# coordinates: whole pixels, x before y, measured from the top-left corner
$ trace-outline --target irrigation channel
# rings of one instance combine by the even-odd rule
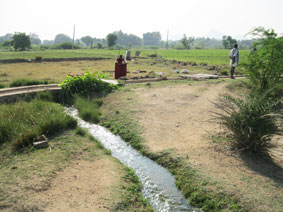
[[[138,152],[124,142],[120,137],[113,134],[107,129],[101,126],[95,124],[91,124],[83,120],[78,117],[78,111],[74,107],[70,107],[66,109],[67,113],[76,118],[80,127],[88,129],[89,133],[103,144],[106,149],[111,150],[112,156],[118,159],[125,165],[130,168],[134,170],[139,179],[143,186],[143,194],[146,199],[148,199],[153,208],[157,211],[162,212],[167,212],[198,211],[191,207],[193,206],[188,205],[186,200],[182,194],[177,188],[175,184],[175,179],[167,170],[148,158],[143,156]]]

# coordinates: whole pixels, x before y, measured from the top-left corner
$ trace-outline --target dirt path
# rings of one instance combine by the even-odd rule
[[[217,182],[218,189],[223,189],[226,193],[234,195],[244,203],[248,202],[253,204],[253,211],[280,211],[282,208],[283,163],[282,150],[283,144],[282,140],[277,139],[277,146],[276,151],[273,151],[274,158],[270,162],[256,161],[247,157],[235,156],[221,145],[213,143],[208,137],[215,134],[220,131],[220,126],[211,120],[213,117],[211,111],[215,110],[213,102],[217,100],[219,93],[227,92],[226,88],[226,83],[220,83],[216,84],[207,82],[192,86],[186,85],[175,85],[164,87],[154,88],[146,90],[142,89],[135,89],[139,104],[137,109],[138,113],[138,119],[143,129],[143,135],[150,150],[156,152],[164,150],[172,150],[177,154],[184,156],[192,166],[200,170],[200,173],[212,182]]]
[[[110,211],[113,205],[113,199],[113,195],[119,196],[117,194],[120,183],[120,178],[116,176],[121,176],[121,167],[109,160],[102,158],[94,161],[86,161],[84,160],[74,161],[71,166],[63,170],[56,178],[52,180],[50,188],[46,191],[42,192],[36,198],[32,199],[38,208],[44,208],[44,211],[61,211],[72,212],[83,211],[87,212],[98,211]]]

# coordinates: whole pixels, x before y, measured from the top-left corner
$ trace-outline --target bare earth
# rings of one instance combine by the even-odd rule
[[[216,84],[207,82],[192,86],[186,85],[174,85],[160,88],[144,89],[139,88],[135,89],[139,103],[136,109],[138,113],[138,119],[143,129],[143,135],[146,139],[146,144],[151,151],[158,152],[164,150],[172,150],[177,154],[184,156],[193,167],[199,169],[204,176],[212,182],[217,182],[217,189],[221,189],[229,194],[233,194],[244,203],[248,202],[253,207],[251,211],[282,211],[283,205],[283,142],[282,137],[274,139],[276,146],[271,152],[272,158],[269,162],[251,159],[247,157],[234,154],[221,145],[212,142],[209,136],[214,135],[221,130],[219,125],[212,121],[213,116],[211,111],[217,110],[213,103],[217,100],[219,93],[229,92],[226,89],[226,83],[220,83]]]
[[[35,195],[29,201],[25,201],[25,203],[23,211],[37,211],[52,212],[56,211],[65,212],[73,212],[82,211],[86,212],[101,211],[112,211],[116,201],[120,201],[119,192],[119,186],[121,185],[122,167],[119,163],[113,161],[108,158],[102,157],[104,158],[98,158],[94,161],[84,160],[74,160],[71,165],[58,174],[51,182],[50,186],[47,190],[39,192]]]

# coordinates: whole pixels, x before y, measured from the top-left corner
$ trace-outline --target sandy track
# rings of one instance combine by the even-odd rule
[[[158,88],[154,88],[146,90],[142,89],[135,89],[139,104],[136,109],[139,122],[143,129],[143,135],[145,138],[145,143],[151,151],[157,152],[165,150],[172,150],[176,153],[185,157],[192,166],[200,170],[203,175],[212,182],[216,181],[222,190],[228,193],[232,193],[244,202],[248,202],[254,204],[254,211],[270,211],[270,207],[278,211],[283,206],[278,199],[283,198],[281,186],[283,182],[283,163],[282,150],[283,144],[282,139],[276,138],[277,146],[276,151],[272,151],[273,159],[273,163],[266,163],[262,161],[256,161],[233,154],[226,149],[225,146],[213,143],[208,137],[215,134],[220,131],[220,126],[212,121],[213,116],[211,112],[216,110],[213,103],[218,97],[220,93],[228,92],[225,87],[226,83],[221,83],[215,84],[207,82],[192,86],[186,85],[177,85]]]

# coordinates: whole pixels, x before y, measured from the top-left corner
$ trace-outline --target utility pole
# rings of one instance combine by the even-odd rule
[[[167,50],[169,46],[168,41],[169,31],[167,31],[167,39],[166,44],[166,48]]]
[[[75,25],[74,23],[73,36],[72,49],[74,49],[74,45],[75,35]]]

